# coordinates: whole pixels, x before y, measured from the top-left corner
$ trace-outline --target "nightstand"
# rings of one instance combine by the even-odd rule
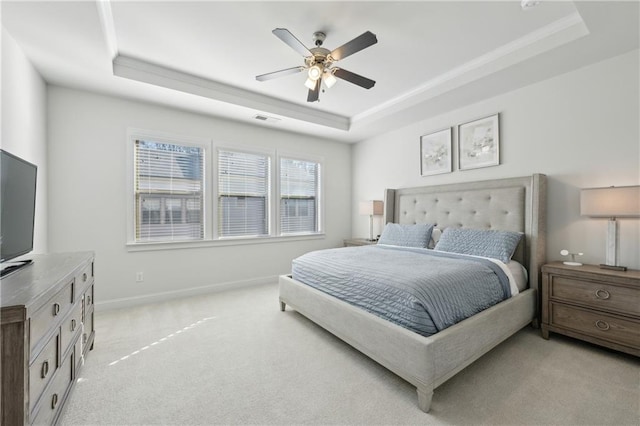
[[[542,337],[549,339],[549,332],[554,332],[634,355],[640,356],[640,270],[617,271],[602,269],[594,265],[568,266],[559,261],[542,266]]]
[[[356,246],[373,245],[377,244],[377,240],[372,241],[365,238],[355,238],[351,239],[345,239],[343,242],[345,247]]]

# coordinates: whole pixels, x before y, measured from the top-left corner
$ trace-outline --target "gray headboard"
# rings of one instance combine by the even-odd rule
[[[540,269],[545,261],[546,227],[546,176],[542,174],[535,174],[531,176],[474,182],[398,189],[386,189],[385,197],[384,223],[392,222],[403,224],[431,223],[443,230],[448,227],[459,227],[506,230],[523,232],[525,236],[513,258],[523,264],[529,271],[529,286],[538,290],[540,282]]]

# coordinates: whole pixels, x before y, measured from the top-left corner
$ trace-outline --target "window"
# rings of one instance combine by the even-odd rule
[[[323,230],[322,163],[317,159],[292,153],[279,155],[275,149],[214,143],[211,139],[129,128],[127,139],[127,234],[127,246],[130,251],[160,250],[204,246],[220,246],[269,242],[283,240],[321,238]]]
[[[220,150],[218,154],[218,232],[220,237],[249,236],[266,236],[270,234],[269,225],[270,160],[268,155]]]
[[[203,203],[204,173],[204,149],[200,147],[159,142],[148,140],[136,140],[134,146],[135,242],[198,240],[204,239]]]
[[[319,186],[320,164],[315,162],[280,157],[280,230],[281,234],[315,233],[319,231]]]

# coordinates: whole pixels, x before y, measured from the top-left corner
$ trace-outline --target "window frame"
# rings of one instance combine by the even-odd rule
[[[238,145],[234,146],[223,144],[214,146],[215,156],[212,163],[217,167],[212,175],[212,186],[213,192],[212,196],[214,205],[212,226],[213,230],[213,234],[212,239],[217,241],[243,239],[260,239],[273,237],[273,202],[274,190],[273,186],[274,172],[274,164],[275,152],[270,150],[264,150]],[[221,151],[233,152],[266,156],[269,162],[269,185],[267,189],[267,203],[266,207],[267,221],[267,235],[249,235],[227,236],[221,236],[219,232],[218,225],[220,219],[218,200],[220,196],[219,191],[219,171],[217,168]]]
[[[125,246],[128,252],[182,249],[198,247],[207,247],[284,242],[323,239],[325,235],[324,159],[320,157],[275,149],[265,149],[259,147],[221,142],[214,142],[211,138],[196,137],[130,127],[127,131],[126,142],[126,194],[126,223]],[[136,218],[135,213],[135,140],[148,140],[164,143],[204,148],[203,187],[203,240],[172,241],[135,241]],[[259,155],[266,155],[270,162],[270,182],[268,198],[268,222],[269,234],[260,236],[230,236],[222,237],[218,235],[218,155],[220,151],[242,152]],[[319,167],[318,190],[317,231],[310,233],[282,234],[280,223],[280,158],[291,159],[317,163]]]
[[[283,151],[277,153],[276,181],[277,201],[274,196],[274,203],[276,210],[276,214],[275,218],[276,224],[276,232],[278,236],[285,237],[323,235],[325,231],[324,224],[325,211],[324,186],[324,163],[323,158],[309,155],[303,155],[298,153]],[[281,216],[282,212],[280,207],[282,195],[282,191],[280,177],[281,159],[285,159],[316,163],[318,168],[317,191],[316,226],[317,228],[315,232],[290,233],[284,234],[281,228]]]

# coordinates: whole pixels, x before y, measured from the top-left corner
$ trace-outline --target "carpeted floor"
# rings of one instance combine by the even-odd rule
[[[88,357],[61,420],[62,425],[133,424],[385,424],[598,425],[640,425],[640,359],[556,335],[546,342],[536,329],[525,328],[440,387],[435,390],[430,414],[418,410],[415,388],[290,309],[283,313],[278,310],[277,285],[273,284],[114,311],[96,312],[96,345]]]

